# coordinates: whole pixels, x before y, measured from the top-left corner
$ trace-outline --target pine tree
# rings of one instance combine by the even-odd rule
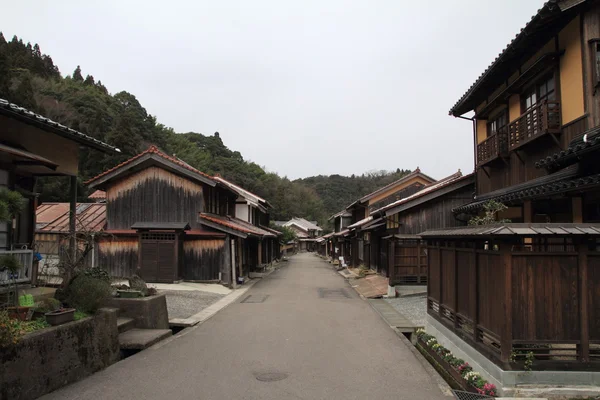
[[[94,79],[92,75],[87,75],[84,81],[84,85],[88,85],[91,86],[95,85],[95,83]]]
[[[77,82],[81,82],[84,80],[82,75],[80,66],[78,65],[76,69],[74,71],[72,77],[73,80]]]

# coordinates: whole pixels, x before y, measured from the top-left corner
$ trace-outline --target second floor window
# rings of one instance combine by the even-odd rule
[[[522,96],[522,113],[527,111],[536,105],[545,101],[551,101],[555,100],[555,86],[554,77],[552,76],[543,80],[537,84],[529,88]]]
[[[491,136],[502,130],[508,123],[508,118],[505,110],[501,112],[501,113],[490,119],[487,125],[487,137]]]

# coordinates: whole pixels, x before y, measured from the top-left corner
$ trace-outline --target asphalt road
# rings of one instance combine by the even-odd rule
[[[311,254],[301,254],[291,258],[287,265],[256,284],[236,302],[199,326],[183,331],[183,335],[126,359],[86,379],[43,397],[49,399],[144,399],[278,399],[447,399],[410,350],[380,318],[330,266]]]

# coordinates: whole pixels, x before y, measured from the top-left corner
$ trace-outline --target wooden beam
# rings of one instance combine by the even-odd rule
[[[473,262],[474,266],[470,274],[471,285],[470,286],[472,301],[471,308],[470,310],[472,315],[473,327],[473,339],[476,343],[478,340],[477,326],[478,322],[478,283],[477,279],[478,273],[478,256],[475,248],[472,248],[470,253],[473,258]]]
[[[73,265],[76,261],[77,250],[76,243],[76,220],[77,198],[77,176],[69,176],[70,184],[70,192],[69,199],[70,203],[69,226],[69,233],[70,237],[69,242],[69,253],[71,258],[71,262]]]
[[[580,360],[583,362],[589,362],[589,326],[588,303],[588,248],[585,242],[579,245],[578,265],[579,285],[580,327]]]

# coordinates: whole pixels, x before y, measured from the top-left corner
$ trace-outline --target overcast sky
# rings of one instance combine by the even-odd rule
[[[4,3],[0,19],[0,28],[8,40],[14,35],[40,45],[42,52],[49,54],[65,76],[81,65],[83,75],[90,74],[101,80],[112,94],[124,90],[131,92],[158,121],[180,132],[192,131],[208,134],[218,131],[227,146],[271,171],[294,178],[323,174],[358,174],[371,170],[421,167],[422,171],[438,179],[460,170],[473,171],[472,123],[448,116],[450,108],[542,5],[544,0],[476,0],[305,0],[299,1],[267,0],[73,1],[18,1]]]

